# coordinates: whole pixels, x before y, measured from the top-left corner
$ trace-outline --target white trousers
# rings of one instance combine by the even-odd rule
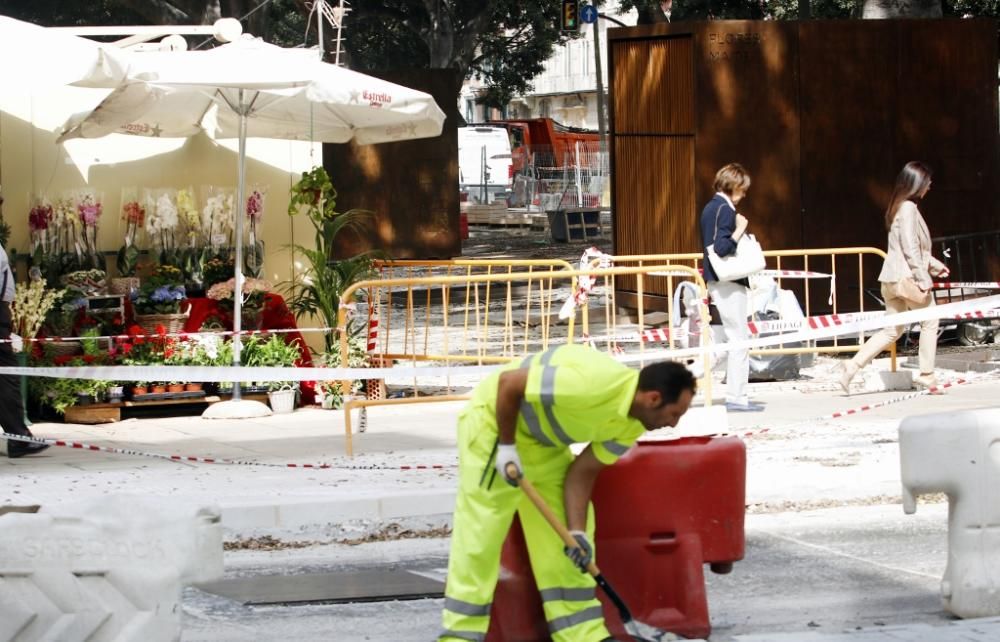
[[[723,326],[727,343],[747,340],[749,336],[748,321],[748,288],[738,283],[725,281],[707,282],[708,291],[719,313]],[[727,360],[726,401],[741,404],[747,403],[746,386],[749,374],[749,351],[745,349],[727,351]]]

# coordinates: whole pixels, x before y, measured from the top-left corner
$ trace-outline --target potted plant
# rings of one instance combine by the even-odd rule
[[[374,276],[373,261],[380,253],[368,252],[351,257],[335,258],[335,238],[346,229],[357,232],[370,222],[372,213],[366,210],[353,209],[343,213],[336,212],[336,193],[328,174],[321,166],[303,174],[299,182],[292,186],[288,212],[290,216],[306,213],[315,230],[315,248],[309,248],[297,244],[290,247],[306,267],[300,274],[284,284],[289,306],[297,318],[307,314],[317,316],[329,327],[336,327],[341,295],[351,284]],[[325,338],[327,351],[336,343],[334,334],[327,334]]]
[[[159,265],[150,277],[144,281],[132,300],[136,321],[151,334],[156,325],[163,325],[168,333],[178,333],[182,328],[188,314],[180,312],[181,303],[186,297],[183,274],[179,268],[169,265]]]
[[[294,367],[300,356],[299,349],[296,344],[287,342],[283,335],[273,334],[265,340],[259,340],[252,342],[246,361],[247,365],[266,367]],[[294,409],[295,398],[298,391],[298,383],[291,381],[271,381],[266,383],[269,399],[275,413],[290,412]]]
[[[245,330],[256,330],[260,329],[262,313],[266,296],[272,287],[269,281],[248,277],[243,280],[242,289],[241,312],[241,327]],[[206,294],[208,298],[218,301],[220,309],[235,309],[234,297],[235,293],[235,278],[231,278],[226,281],[217,283],[209,288]]]
[[[123,196],[122,215],[121,219],[125,222],[124,244],[117,253],[116,262],[119,277],[111,279],[111,293],[129,295],[139,287],[139,280],[136,276],[136,269],[140,253],[136,241],[137,231],[142,228],[145,217],[145,209],[133,194]]]

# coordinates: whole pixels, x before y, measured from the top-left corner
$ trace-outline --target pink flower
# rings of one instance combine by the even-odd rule
[[[101,204],[85,205],[81,204],[78,208],[81,221],[87,226],[96,226],[98,218],[100,217],[102,210]]]
[[[263,194],[258,190],[254,190],[247,199],[246,208],[247,217],[251,219],[253,223],[259,223],[262,217],[263,211]]]

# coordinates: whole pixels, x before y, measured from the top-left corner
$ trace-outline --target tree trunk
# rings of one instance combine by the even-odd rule
[[[861,18],[868,19],[911,18],[942,18],[942,0],[865,0],[863,4]]]
[[[669,4],[660,0],[644,0],[644,2],[636,2],[637,16],[637,24],[642,25],[668,22],[667,16],[664,10],[664,6],[669,6]]]

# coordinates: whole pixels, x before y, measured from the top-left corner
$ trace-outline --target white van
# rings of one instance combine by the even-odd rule
[[[467,192],[471,202],[487,203],[505,199],[510,189],[511,177],[511,148],[507,129],[500,127],[470,125],[458,129],[459,186],[461,192]]]

